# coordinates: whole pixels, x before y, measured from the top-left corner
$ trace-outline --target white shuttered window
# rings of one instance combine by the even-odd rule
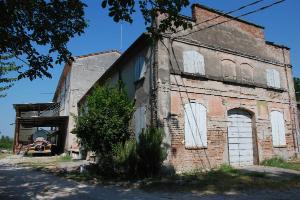
[[[272,134],[273,146],[281,146],[286,145],[285,130],[284,117],[282,112],[276,111],[272,111],[271,114],[271,118]]]
[[[184,72],[193,73],[198,74],[205,75],[204,59],[203,55],[202,55],[196,51],[184,51],[183,54],[183,58]]]
[[[134,129],[136,138],[137,140],[140,134],[141,134],[142,130],[146,128],[145,117],[145,111],[146,111],[145,107],[138,107],[134,113]]]
[[[207,147],[207,139],[206,118],[206,108],[202,105],[198,103],[188,103],[187,105],[186,103],[184,107],[185,111],[185,122],[184,120],[185,126],[185,147],[188,148]]]
[[[268,69],[266,70],[267,78],[267,85],[272,87],[279,88],[280,88],[280,74],[277,70],[273,69]]]
[[[136,58],[135,65],[135,81],[137,81],[144,77],[146,69],[145,60],[143,56],[139,56]]]

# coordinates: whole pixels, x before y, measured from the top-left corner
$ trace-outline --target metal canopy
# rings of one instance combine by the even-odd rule
[[[58,103],[50,102],[48,103],[35,103],[19,104],[13,104],[13,106],[16,110],[17,112],[17,110],[22,112],[31,111],[35,111],[48,110],[48,109],[57,105],[58,105]]]
[[[18,117],[17,119],[20,124],[25,127],[60,127],[67,124],[69,116],[60,116],[44,117],[38,116],[40,117]]]

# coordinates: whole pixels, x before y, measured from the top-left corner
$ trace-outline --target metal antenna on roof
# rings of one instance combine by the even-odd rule
[[[122,51],[123,35],[123,22],[121,22],[120,31],[120,51]]]

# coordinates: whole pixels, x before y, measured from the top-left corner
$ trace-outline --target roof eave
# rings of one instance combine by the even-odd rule
[[[121,62],[122,64],[123,59],[134,49],[140,44],[147,41],[149,34],[145,33],[142,33],[130,46],[129,48],[124,51],[124,52],[104,73],[93,85],[82,97],[78,102],[78,104],[82,104],[81,103],[92,90],[94,87],[104,81],[107,77],[113,70],[117,69],[117,67]]]

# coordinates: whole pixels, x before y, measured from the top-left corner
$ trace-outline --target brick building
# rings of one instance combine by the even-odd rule
[[[166,134],[165,141],[170,147],[166,163],[173,167],[178,171],[184,171],[196,168],[210,168],[225,163],[233,165],[248,165],[257,164],[263,160],[276,156],[287,158],[294,156],[298,151],[297,135],[298,131],[297,114],[289,48],[265,40],[263,27],[246,21],[235,18],[210,8],[195,3],[192,7],[192,18],[184,17],[194,25],[192,30],[179,31],[175,34],[165,34],[162,39],[154,44],[147,42],[147,34],[142,34],[120,57],[104,74],[95,84],[114,83],[118,80],[122,80],[127,86],[129,97],[135,100],[136,110],[133,117],[134,132],[137,136],[142,129],[153,125],[164,128]],[[83,107],[86,97],[90,94],[91,88],[78,103]]]

